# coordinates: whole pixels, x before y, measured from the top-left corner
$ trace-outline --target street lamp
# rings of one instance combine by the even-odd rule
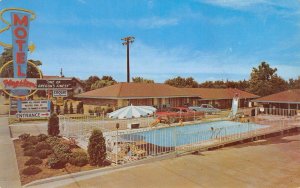
[[[135,38],[136,37],[130,36],[120,39],[124,41],[122,44],[125,46],[126,44],[127,48],[127,81],[129,84],[130,80],[130,73],[129,58],[129,44],[133,43]]]

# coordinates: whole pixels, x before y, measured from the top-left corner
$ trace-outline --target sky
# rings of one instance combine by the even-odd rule
[[[85,79],[92,75],[102,76],[111,75],[118,81],[126,81],[126,47],[122,45],[121,37],[134,36],[135,40],[130,47],[130,61],[131,77],[139,76],[159,82],[163,82],[167,79],[179,76],[184,77],[194,77],[198,82],[220,80],[238,80],[249,79],[252,68],[258,66],[263,60],[278,69],[278,75],[285,79],[297,78],[300,74],[300,0],[294,0],[285,1],[279,0],[50,0],[0,0],[0,9],[15,7],[30,9],[36,13],[37,18],[30,23],[30,32],[29,40],[36,45],[36,49],[28,58],[42,61],[42,70],[45,75],[59,75],[61,67],[65,76],[73,76]],[[0,41],[11,44],[11,31],[7,31],[0,34]],[[9,13],[5,13],[4,18],[9,19]],[[0,23],[0,29],[6,26]]]

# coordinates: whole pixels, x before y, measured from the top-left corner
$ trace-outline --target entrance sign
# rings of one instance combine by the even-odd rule
[[[53,97],[67,97],[68,95],[67,90],[53,90]]]
[[[50,111],[50,101],[48,100],[30,100],[20,101],[19,99],[18,104],[18,112],[45,112]]]
[[[73,84],[72,80],[46,80],[41,79],[37,80],[37,88],[40,89],[72,89]]]
[[[50,112],[30,112],[26,113],[16,113],[16,118],[41,118],[50,117]]]

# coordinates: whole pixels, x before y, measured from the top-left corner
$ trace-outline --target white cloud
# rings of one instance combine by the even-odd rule
[[[247,8],[261,4],[269,4],[269,1],[263,0],[204,0],[204,2],[210,4],[218,6],[227,7],[235,9],[243,9]]]
[[[296,1],[289,1],[267,0],[203,0],[205,1],[199,0],[199,2],[209,4],[216,6],[233,9],[236,10],[244,11],[248,11],[261,14],[275,14],[279,15],[283,17],[291,17],[297,15],[299,15],[300,9],[300,3]]]

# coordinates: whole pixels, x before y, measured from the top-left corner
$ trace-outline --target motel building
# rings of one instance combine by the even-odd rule
[[[247,107],[251,106],[251,100],[259,97],[259,96],[243,91],[236,89],[221,89],[199,88],[178,88],[166,84],[154,83],[119,83],[114,85],[101,88],[75,95],[76,99],[82,101],[84,105],[84,113],[88,114],[90,110],[94,110],[99,107],[102,109],[112,108],[114,110],[130,105],[142,105],[153,106],[161,110],[171,107],[190,106],[198,106],[202,104],[210,104],[221,109],[227,109],[231,108],[232,100],[234,96],[239,95],[240,100],[239,107]]]
[[[294,89],[292,90],[288,90],[274,94],[259,98],[258,98],[252,101],[256,103],[257,103],[258,106],[261,106],[265,108],[272,109],[280,109],[293,110],[297,110],[299,114],[300,106],[300,89]]]

